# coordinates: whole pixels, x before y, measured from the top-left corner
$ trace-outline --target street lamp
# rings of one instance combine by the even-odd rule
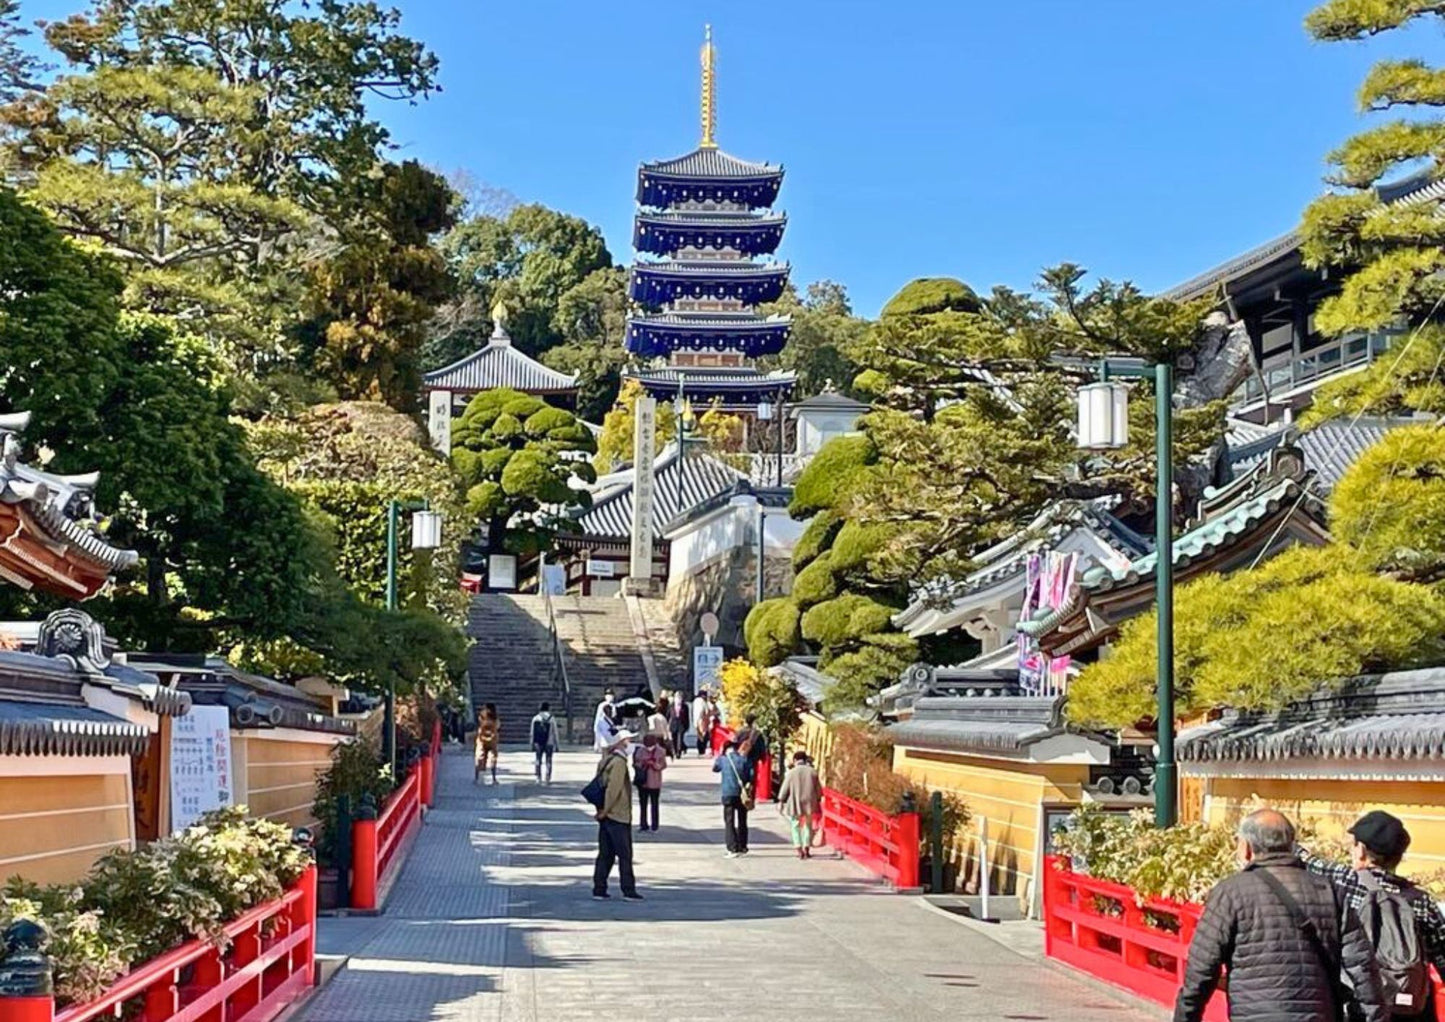
[[[402,501],[393,499],[388,502],[387,521],[387,553],[386,608],[393,611],[398,608],[398,581],[397,577],[400,516],[403,511],[412,511],[412,539],[411,546],[413,550],[431,550],[440,546],[442,530],[442,514],[429,509],[428,501]],[[396,776],[396,739],[395,678],[393,672],[388,679],[388,687],[384,708],[383,735],[383,759],[390,764],[393,780]]]
[[[1154,378],[1155,386],[1157,492],[1156,497],[1156,535],[1157,677],[1156,688],[1158,728],[1154,792],[1156,827],[1172,827],[1177,819],[1176,761],[1174,747],[1174,675],[1172,561],[1172,414],[1173,370],[1171,364],[1161,363],[1151,366],[1105,359],[1099,363],[1100,382],[1080,387],[1078,397],[1078,443],[1082,448],[1098,450],[1119,449],[1127,444],[1127,387],[1109,377]]]

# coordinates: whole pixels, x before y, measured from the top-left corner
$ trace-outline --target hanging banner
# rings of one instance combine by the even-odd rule
[[[429,414],[428,418],[429,438],[432,447],[445,456],[450,454],[451,442],[452,392],[443,390],[432,390],[429,395]]]
[[[635,421],[633,457],[634,473],[630,576],[637,580],[649,580],[652,572],[653,538],[651,527],[654,502],[654,459],[656,424],[656,400],[648,395],[637,398],[634,410]]]
[[[181,831],[193,824],[206,812],[232,804],[234,792],[229,725],[229,709],[224,706],[193,706],[188,713],[171,719],[170,764],[171,823],[173,831]]]

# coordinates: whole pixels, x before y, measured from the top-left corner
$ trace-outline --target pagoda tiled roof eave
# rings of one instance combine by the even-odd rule
[[[737,158],[716,147],[701,147],[687,154],[670,159],[644,162],[639,167],[639,178],[650,176],[682,180],[715,181],[724,180],[731,183],[751,178],[769,180],[782,178],[785,172],[781,164],[758,163]]]
[[[773,314],[766,317],[747,313],[740,313],[735,315],[663,313],[655,315],[645,315],[629,316],[627,320],[629,327],[634,325],[663,330],[678,329],[725,332],[745,332],[769,328],[787,328],[791,326],[792,316],[784,314]]]
[[[663,277],[762,277],[785,276],[790,273],[790,264],[785,261],[773,262],[757,262],[745,260],[692,260],[669,259],[656,261],[636,260],[630,270],[635,274]]]
[[[785,211],[770,210],[763,212],[745,211],[697,210],[657,210],[645,209],[638,212],[634,218],[636,223],[670,227],[726,228],[751,230],[786,226],[788,215]]]

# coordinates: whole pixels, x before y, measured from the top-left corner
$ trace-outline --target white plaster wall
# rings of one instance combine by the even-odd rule
[[[801,455],[815,454],[829,439],[855,431],[858,413],[850,411],[822,412],[807,411],[800,414],[798,418],[797,435],[797,453]]]

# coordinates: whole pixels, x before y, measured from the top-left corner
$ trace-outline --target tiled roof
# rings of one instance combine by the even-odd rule
[[[790,410],[795,412],[799,410],[841,411],[855,411],[861,413],[869,411],[871,407],[866,403],[855,400],[835,391],[827,391],[811,396],[792,405]]]
[[[1268,453],[1288,441],[1292,441],[1304,455],[1305,466],[1315,472],[1315,489],[1320,492],[1329,492],[1359,456],[1394,428],[1430,420],[1423,418],[1400,417],[1396,418],[1362,418],[1356,421],[1340,420],[1327,421],[1302,434],[1287,427],[1276,428],[1239,445],[1231,444],[1226,455],[1231,475],[1236,478],[1252,469],[1266,458]]]
[[[779,165],[746,161],[732,156],[715,147],[701,147],[686,155],[672,159],[642,163],[641,171],[648,174],[695,178],[726,178],[731,179],[769,177],[781,177],[784,169]]]
[[[487,345],[457,362],[425,374],[422,389],[477,392],[504,387],[531,393],[554,393],[576,390],[578,377],[549,368],[513,347],[508,336],[494,334]]]
[[[0,700],[0,755],[48,755],[81,756],[136,755],[145,752],[150,734],[148,728],[86,706],[49,704]]]
[[[755,213],[750,211],[702,210],[641,211],[636,218],[638,224],[654,225],[671,228],[685,228],[696,227],[752,230],[785,226],[787,221],[787,214],[780,212]]]
[[[715,260],[669,260],[654,262],[640,261],[633,264],[632,273],[657,276],[700,277],[754,277],[765,278],[788,275],[791,266],[785,262],[754,262],[743,259],[719,259]]]
[[[1301,238],[1299,231],[1291,231],[1223,263],[1164,292],[1163,297],[1176,301],[1186,301],[1206,295],[1222,284],[1235,280],[1252,270],[1299,249]],[[1411,204],[1445,197],[1445,181],[1432,180],[1426,171],[1394,184],[1378,187],[1377,193],[1381,201],[1388,204]]]
[[[711,500],[746,485],[746,476],[706,453],[688,448],[679,468],[676,443],[670,443],[654,462],[654,496],[652,520],[653,534],[660,537],[674,520]],[[621,480],[596,495],[594,505],[577,519],[582,533],[589,536],[610,537],[630,537],[633,513],[633,478],[631,474],[614,473],[613,478]]]
[[[796,689],[812,706],[817,707],[823,702],[827,689],[835,683],[835,679],[817,669],[817,658],[790,657],[779,664],[775,669],[787,677],[793,684]]]
[[[1058,712],[1058,697],[1000,696],[922,696],[913,703],[914,716],[910,720],[888,727],[887,734],[895,745],[951,751],[1015,752],[1066,730]]]
[[[1244,713],[1229,710],[1221,719],[1180,733],[1177,744],[1179,760],[1188,763],[1216,763],[1331,759],[1370,760],[1437,759],[1445,754],[1445,668],[1436,667],[1353,679],[1335,691],[1323,692],[1276,713]]]
[[[61,476],[36,469],[19,462],[20,443],[17,435],[29,424],[29,412],[0,416],[0,502],[22,505],[52,540],[66,544],[110,572],[132,567],[138,560],[138,552],[112,546],[96,529],[92,498],[99,474]]]

